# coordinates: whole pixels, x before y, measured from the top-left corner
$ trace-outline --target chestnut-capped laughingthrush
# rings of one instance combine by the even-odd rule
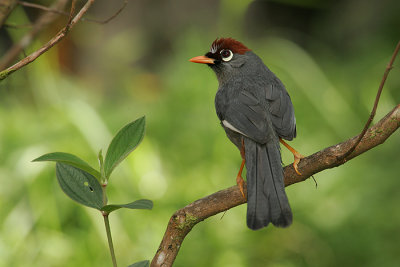
[[[191,62],[207,64],[216,74],[219,84],[215,99],[215,105],[216,111],[227,136],[238,148],[242,157],[242,163],[236,180],[242,194],[244,197],[242,170],[245,163],[247,171],[247,224],[250,229],[256,230],[266,226],[270,223],[279,227],[288,227],[292,222],[292,214],[284,186],[282,165],[279,141],[291,150],[295,157],[294,165],[296,172],[300,174],[297,168],[297,164],[302,156],[281,139],[292,140],[296,135],[296,122],[293,106],[290,97],[281,81],[264,64],[260,58],[243,44],[231,38],[217,38],[212,44],[209,52],[202,56],[191,58]]]

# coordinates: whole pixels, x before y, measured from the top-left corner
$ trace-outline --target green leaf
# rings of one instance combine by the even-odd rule
[[[103,205],[102,193],[103,194],[101,185],[94,176],[81,169],[65,163],[57,162],[56,165],[56,173],[59,184],[63,191],[67,195],[72,199],[83,205],[94,208],[100,210]]]
[[[97,178],[100,179],[101,176],[99,172],[93,168],[87,163],[85,161],[74,155],[69,153],[59,152],[55,152],[53,153],[49,153],[41,156],[33,160],[33,162],[48,161],[52,161],[65,163],[73,166],[83,170],[87,172]]]
[[[101,211],[104,211],[108,213],[112,213],[111,212],[121,208],[136,209],[147,209],[151,210],[153,207],[153,203],[151,200],[145,199],[141,199],[127,204],[113,204],[107,205],[101,208]]]
[[[144,136],[145,126],[145,117],[141,117],[123,127],[116,135],[111,142],[108,148],[104,163],[104,171],[106,178],[108,178],[116,166],[132,152],[138,145],[142,140]]]
[[[137,262],[128,266],[129,267],[149,267],[150,263],[148,260],[143,261]]]

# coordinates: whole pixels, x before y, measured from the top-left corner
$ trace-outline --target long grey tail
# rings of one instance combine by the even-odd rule
[[[256,230],[266,226],[271,222],[278,227],[288,227],[292,222],[292,213],[284,187],[283,172],[279,147],[279,143],[274,143],[260,144],[248,138],[245,138],[245,149],[247,176],[247,224],[250,229]]]

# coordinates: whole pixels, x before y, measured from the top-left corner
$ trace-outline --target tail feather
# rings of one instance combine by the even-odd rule
[[[283,172],[281,162],[281,158],[278,144],[272,143],[264,144],[260,144],[250,139],[245,138],[245,147],[247,178],[247,190],[248,196],[247,203],[247,224],[250,229],[256,230],[266,226],[271,222],[274,225],[280,227],[288,227],[292,222],[292,214],[287,197],[285,192],[283,178]]]

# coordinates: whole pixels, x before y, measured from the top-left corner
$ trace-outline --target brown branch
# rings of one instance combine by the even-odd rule
[[[4,79],[17,70],[27,65],[32,62],[59,42],[68,34],[69,30],[73,28],[76,24],[88,10],[95,0],[88,0],[85,4],[75,16],[72,20],[70,20],[64,28],[60,31],[47,43],[42,47],[26,57],[10,67],[5,70],[0,72],[0,81]],[[73,1],[71,11],[74,6],[75,1]]]
[[[379,87],[377,93],[375,100],[374,105],[368,120],[365,125],[362,131],[357,140],[349,150],[339,157],[340,160],[342,160],[346,161],[348,156],[354,151],[361,141],[361,140],[365,134],[371,124],[374,117],[376,113],[377,108],[382,91],[387,78],[390,71],[393,67],[393,64],[395,60],[400,49],[400,41],[399,41],[392,55],[391,59],[386,68],[382,79]]]
[[[0,29],[16,5],[17,4],[17,0],[0,0]]]
[[[168,267],[172,265],[177,255],[185,237],[192,229],[196,224],[216,214],[245,203],[246,201],[242,196],[237,186],[234,186],[220,191],[198,200],[175,212],[170,219],[164,236],[154,258],[151,264],[152,267]],[[336,145],[324,149],[309,156],[302,159],[298,165],[302,175],[297,175],[292,164],[284,167],[284,175],[285,187],[305,180],[312,175],[327,169],[341,165],[345,163],[338,158],[351,148],[359,138],[361,134]],[[352,153],[348,156],[347,161],[355,157],[382,143],[400,127],[400,103],[375,125],[368,129],[358,145]]]

